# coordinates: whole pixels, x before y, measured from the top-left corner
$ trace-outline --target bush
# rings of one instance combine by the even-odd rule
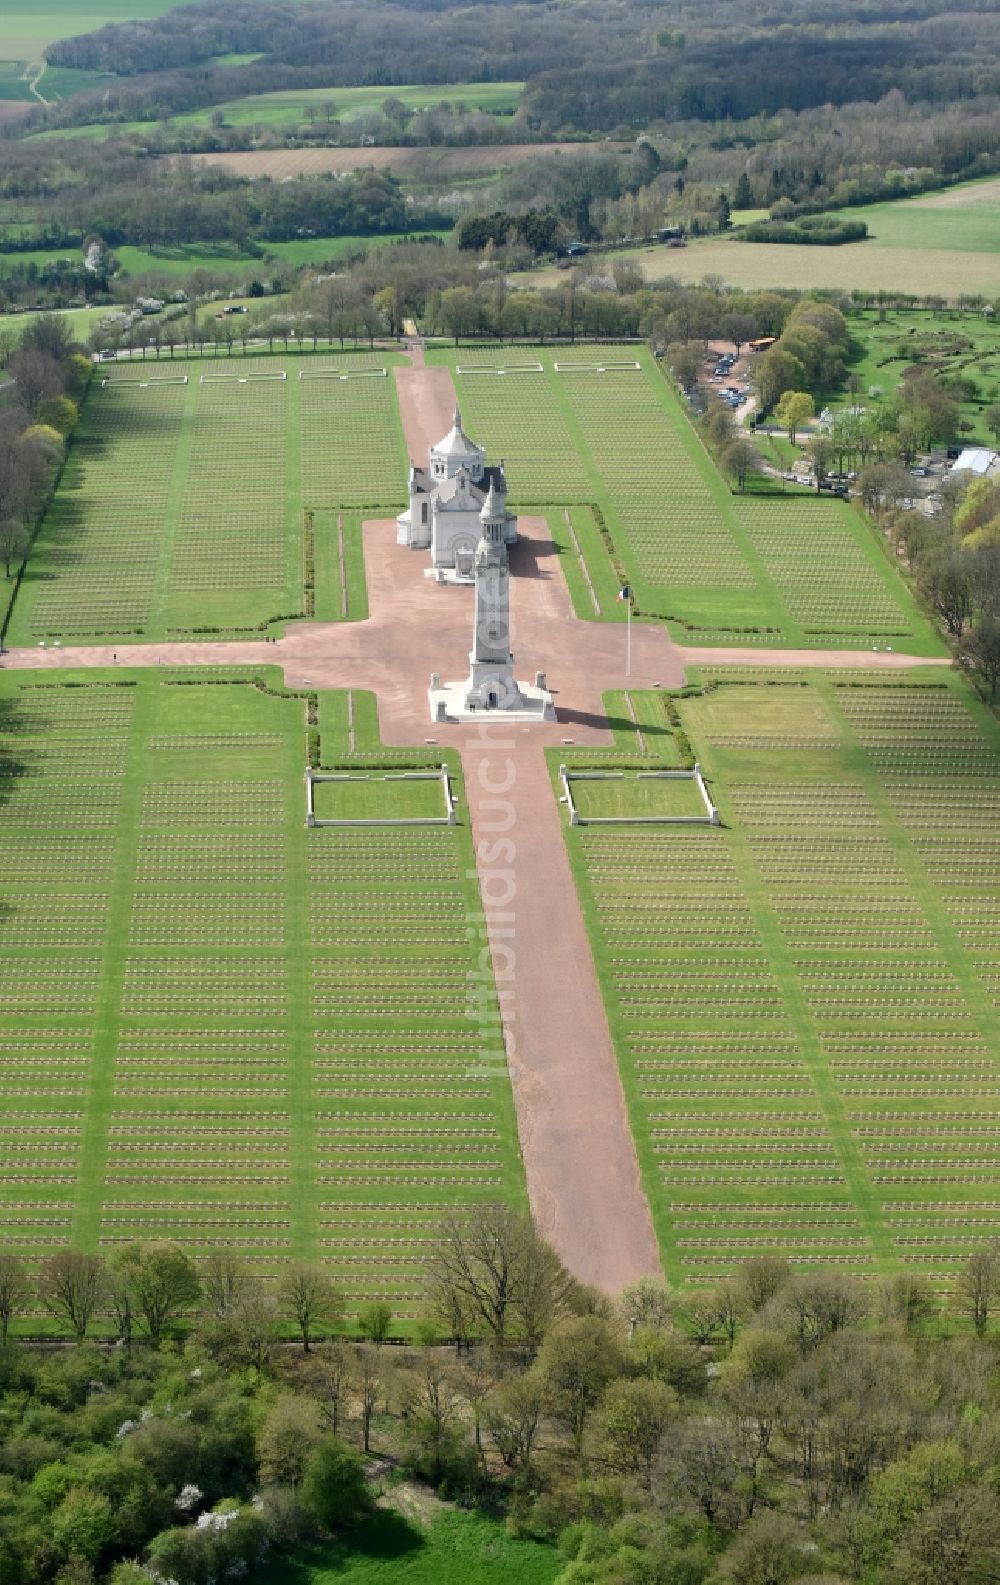
[[[321,1529],[337,1529],[357,1524],[371,1513],[375,1504],[365,1479],[363,1462],[359,1454],[337,1438],[332,1436],[321,1442],[303,1477],[300,1494],[301,1505],[307,1517]]]
[[[773,220],[754,222],[741,229],[738,234],[742,241],[768,243],[787,243],[830,246],[866,240],[868,236],[867,224],[862,221],[838,220],[822,216],[800,218],[794,221]]]

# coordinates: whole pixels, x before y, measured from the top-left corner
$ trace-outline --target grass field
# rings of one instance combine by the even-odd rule
[[[26,63],[21,60],[0,60],[0,101],[25,101],[29,103],[37,103],[30,91],[29,81],[25,74]],[[7,42],[0,39],[0,47]]]
[[[633,773],[622,773],[621,778],[593,780],[572,778],[572,792],[577,811],[582,820],[604,819],[705,818],[705,807],[695,782],[685,778],[638,777]]]
[[[669,1278],[699,1283],[725,1276],[750,1254],[779,1253],[805,1264],[841,1267],[864,1276],[907,1267],[947,1289],[961,1261],[983,1240],[1000,1235],[1000,1150],[997,1143],[1000,878],[1000,731],[955,677],[936,672],[884,680],[864,673],[747,675],[734,669],[702,672],[712,691],[679,702],[680,720],[707,774],[726,828],[565,828],[603,987],[644,1174]]]
[[[480,906],[467,828],[305,829],[306,698],[283,695],[278,672],[248,674],[118,670],[102,673],[0,674],[2,962],[0,1206],[7,1244],[34,1259],[68,1240],[87,1248],[141,1236],[175,1236],[198,1257],[231,1240],[267,1275],[292,1254],[327,1260],[352,1309],[368,1297],[386,1298],[403,1322],[420,1310],[422,1258],[443,1206],[523,1196],[507,1068],[497,1056],[490,989],[470,1002],[468,976],[478,965],[477,939],[466,927]],[[362,768],[440,762],[441,750],[380,753],[372,697],[326,694],[318,705],[323,760]]]
[[[278,262],[296,266],[308,263],[321,264],[350,252],[387,245],[405,239],[404,233],[361,237],[309,238],[263,243],[253,251],[236,244],[212,244],[196,243],[142,247],[125,244],[115,250],[122,269],[134,277],[148,274],[183,277],[198,269],[205,269],[243,282],[268,273],[268,266]],[[31,247],[0,255],[0,274],[12,272],[15,267],[31,263],[43,267],[65,257],[80,263],[79,250],[43,250]]]
[[[360,118],[367,111],[377,111],[388,97],[397,98],[414,111],[444,102],[499,114],[511,114],[516,108],[525,84],[514,82],[469,83],[309,89],[246,96],[203,109],[180,113],[170,119],[173,127],[209,127],[216,112],[221,113],[228,127],[266,127],[273,130],[287,130],[314,120],[320,126],[325,120],[347,122]],[[58,135],[91,136],[148,131],[154,122],[124,122],[112,124],[96,123],[74,128]]]
[[[58,317],[68,323],[74,336],[85,342],[91,331],[110,310],[106,308],[96,309],[58,310]],[[37,318],[37,313],[24,313],[0,315],[0,334],[8,334],[20,335],[31,321]]]
[[[303,510],[316,510],[316,615],[328,619],[358,615],[359,508],[399,508],[405,488],[406,462],[393,379],[365,373],[390,366],[394,355],[358,353],[301,359],[293,353],[286,358],[243,357],[116,366],[91,392],[59,491],[43,525],[15,605],[7,642],[163,639],[200,633],[210,636],[282,625],[289,616],[304,614]],[[336,533],[344,531],[351,546],[348,574],[355,598],[342,610]],[[346,380],[313,377],[325,368],[347,365],[360,376]],[[141,477],[141,496],[132,486]]]
[[[944,251],[982,255],[1000,253],[1000,177],[991,177],[920,196],[837,211],[838,218],[865,220],[870,234],[880,248],[911,252]],[[955,263],[961,270],[961,259]]]
[[[383,1511],[352,1533],[349,1541],[316,1549],[294,1560],[283,1559],[279,1569],[263,1576],[263,1585],[508,1585],[550,1585],[566,1563],[553,1546],[510,1537],[502,1523],[471,1512],[441,1512],[426,1530],[416,1530],[391,1511]]]
[[[836,212],[838,218],[859,218],[868,223],[870,236],[866,242],[834,247],[744,243],[735,238],[716,237],[693,241],[683,250],[656,245],[601,257],[621,256],[640,266],[650,282],[670,277],[692,283],[712,274],[740,288],[829,288],[897,291],[923,297],[937,294],[951,301],[963,294],[997,295],[997,254],[1000,249],[1000,206],[997,197],[1000,181],[990,178],[921,197]],[[562,276],[556,268],[522,277],[524,284],[556,284]]]
[[[520,509],[550,509],[551,530],[567,552],[571,589],[582,617],[598,614],[573,565],[567,507],[603,617],[622,620],[614,571],[592,510],[596,506],[635,594],[638,612],[670,619],[677,635],[690,642],[854,647],[885,641],[918,654],[941,654],[939,642],[916,612],[899,577],[858,515],[845,504],[809,496],[734,498],[703,448],[678,400],[643,347],[517,350],[517,354],[458,349],[429,355],[451,365],[470,432],[487,437],[491,452],[506,458],[513,500]],[[543,371],[496,375],[495,366],[542,362]],[[612,365],[596,373],[594,362]]]
[[[78,93],[96,90],[115,80],[113,74],[65,67],[47,67],[36,84],[38,92],[47,103],[60,102]]]
[[[314,788],[314,813],[318,820],[381,820],[388,819],[441,820],[446,814],[443,790],[439,779],[403,778],[402,773],[378,772],[354,773],[337,780],[318,782]]]

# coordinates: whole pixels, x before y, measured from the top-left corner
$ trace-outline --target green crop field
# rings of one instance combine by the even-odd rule
[[[679,401],[643,347],[630,346],[506,352],[436,351],[432,358],[450,363],[471,432],[488,438],[491,453],[506,458],[513,500],[521,510],[549,510],[552,531],[568,551],[567,506],[602,615],[621,620],[622,608],[614,599],[617,584],[590,509],[600,512],[642,614],[668,618],[677,636],[694,643],[768,643],[810,647],[857,647],[879,642],[920,654],[941,653],[937,639],[915,611],[903,583],[861,518],[846,504],[808,496],[734,498],[698,439]],[[574,569],[570,582],[580,616],[597,614]],[[523,366],[541,362],[540,373]]]
[[[60,488],[39,534],[13,613],[7,641],[12,644],[165,638],[253,630],[308,612],[304,604],[303,511],[317,511],[315,615],[331,619],[363,612],[342,607],[335,533],[342,530],[351,546],[351,565],[358,570],[361,507],[399,508],[405,491],[406,461],[393,378],[391,354],[350,353],[333,357],[243,357],[116,366],[92,389]],[[352,371],[347,380],[323,376],[338,367]]]
[[[466,927],[480,907],[466,827],[305,828],[306,697],[283,694],[278,672],[125,671],[0,675],[2,964],[0,1205],[7,1243],[36,1259],[69,1240],[84,1248],[142,1236],[176,1237],[199,1257],[230,1241],[270,1275],[292,1254],[324,1258],[353,1308],[367,1298],[385,1298],[404,1322],[421,1309],[421,1262],[443,1207],[524,1195],[503,1052],[497,1054],[492,990],[470,1003],[469,976],[478,966],[478,940]],[[372,697],[326,694],[318,705],[323,759],[337,768],[437,764],[442,751],[380,752]],[[402,790],[396,813],[410,813]]]
[[[728,1275],[740,1259],[765,1252],[865,1275],[907,1267],[947,1289],[961,1261],[983,1240],[1000,1235],[1000,1149],[995,1128],[1000,994],[1000,731],[957,678],[921,671],[903,681],[859,673],[770,674],[703,670],[704,694],[679,701],[680,722],[705,770],[725,827],[568,827],[566,835],[614,1034],[647,1190],[670,1279],[701,1283]]]

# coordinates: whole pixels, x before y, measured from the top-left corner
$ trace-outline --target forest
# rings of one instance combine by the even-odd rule
[[[391,1314],[374,1306],[346,1336],[337,1291],[323,1267],[293,1261],[277,1286],[262,1282],[235,1252],[218,1252],[196,1266],[178,1245],[126,1242],[109,1257],[56,1249],[31,1277],[17,1255],[0,1253],[0,1573],[4,1585],[147,1585],[150,1578],[199,1585],[267,1570],[312,1540],[347,1538],[407,1479],[452,1504],[505,1518],[509,1532],[559,1547],[558,1585],[987,1585],[1000,1558],[1000,1514],[996,1502],[1000,1417],[992,1317],[1000,1286],[1000,1255],[989,1246],[963,1266],[947,1325],[932,1290],[917,1275],[896,1275],[875,1288],[833,1270],[793,1271],[777,1255],[749,1258],[728,1280],[682,1298],[647,1277],[613,1301],[574,1282],[523,1216],[486,1205],[474,1224],[445,1217],[429,1263],[426,1322],[417,1344],[392,1341]],[[25,1312],[47,1314],[70,1341],[56,1350],[16,1342],[11,1328]],[[117,1347],[95,1346],[87,1334],[109,1319]]]
[[[847,3],[817,23],[813,7],[792,4],[776,19],[766,7],[732,3],[704,13],[674,3],[651,10],[633,0],[576,4],[570,28],[560,8],[529,4],[481,4],[462,8],[384,3],[374,8],[349,0],[328,3],[239,5],[235,0],[206,0],[155,20],[116,24],[49,47],[53,65],[113,72],[122,80],[76,99],[59,119],[150,119],[267,90],[357,84],[437,83],[528,79],[526,105],[528,122],[587,132],[638,130],[658,121],[746,119],[785,110],[877,100],[896,88],[910,101],[945,106],[996,93],[1000,82],[996,10],[988,5],[967,6],[959,13],[940,3],[883,10]],[[259,54],[256,61],[228,67],[214,63],[228,53]]]

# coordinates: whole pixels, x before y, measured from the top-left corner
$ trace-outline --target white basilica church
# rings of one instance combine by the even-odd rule
[[[517,540],[517,519],[506,508],[507,487],[503,464],[486,467],[485,449],[472,441],[464,431],[460,412],[456,407],[451,431],[431,449],[427,469],[411,462],[408,488],[409,506],[397,519],[397,543],[412,549],[430,549],[432,565],[428,575],[447,582],[473,582],[476,550],[481,536],[481,514],[489,497],[492,512],[500,519],[502,541],[508,546]]]

